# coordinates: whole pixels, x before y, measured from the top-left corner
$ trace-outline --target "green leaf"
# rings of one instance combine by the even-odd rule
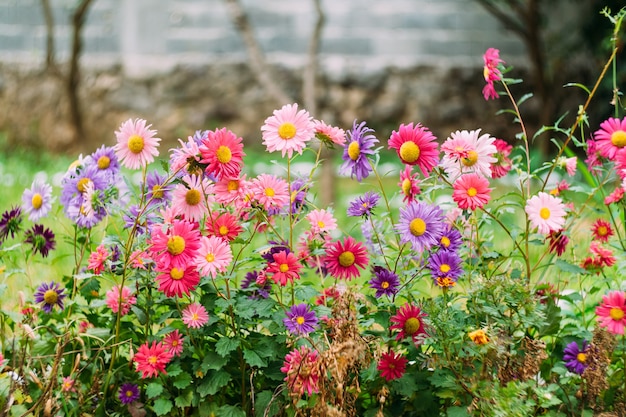
[[[163,387],[160,383],[152,382],[146,387],[146,394],[148,398],[152,398],[156,397],[162,393],[163,391]]]
[[[189,374],[185,373],[181,373],[178,377],[174,382],[173,384],[176,388],[183,389],[190,385],[192,378]]]
[[[231,379],[231,375],[225,371],[218,371],[216,372],[212,372],[208,374],[200,385],[197,390],[201,397],[204,397],[208,395],[213,395],[217,393],[222,387],[226,386]]]
[[[175,405],[180,408],[188,407],[192,404],[193,396],[193,390],[190,389],[182,393],[182,394],[175,398]]]
[[[565,272],[567,272],[575,274],[585,274],[586,270],[577,265],[572,264],[565,261],[561,259],[557,259],[555,263],[555,266],[561,270]]]
[[[258,393],[256,397],[255,406],[255,417],[265,417],[267,408],[269,407],[269,412],[267,415],[273,416],[278,414],[280,405],[278,401],[274,401],[270,404],[272,400],[273,392],[270,390],[266,390]]]
[[[240,407],[231,405],[224,405],[219,408],[217,415],[219,417],[246,417],[245,413]]]
[[[447,417],[464,417],[469,416],[469,414],[466,407],[462,407],[454,406],[453,407],[449,407],[447,410]]]
[[[224,336],[216,343],[215,348],[216,351],[220,356],[225,357],[229,355],[230,353],[238,348],[240,344],[239,338],[231,338]]]
[[[154,412],[158,415],[164,415],[168,414],[171,410],[173,406],[171,401],[169,399],[161,398],[157,400],[156,400],[153,406],[153,408]]]
[[[180,366],[180,364],[176,363],[174,363],[167,367],[167,373],[169,377],[174,377],[179,375],[183,372]]]
[[[255,351],[251,350],[245,349],[243,353],[244,360],[245,360],[247,364],[253,367],[258,367],[262,368],[267,366],[267,362],[260,357]]]
[[[209,370],[218,370],[222,368],[226,364],[228,360],[214,352],[210,351],[205,356],[201,365],[200,364],[200,369],[204,374]]]

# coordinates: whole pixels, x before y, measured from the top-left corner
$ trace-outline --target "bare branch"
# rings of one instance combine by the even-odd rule
[[[315,115],[317,112],[316,83],[316,79],[318,67],[318,57],[319,47],[323,26],[324,26],[325,16],[322,9],[320,0],[313,0],[317,16],[316,22],[311,37],[308,52],[308,61],[303,73],[303,100],[304,106],[311,114]]]
[[[527,31],[523,24],[518,21],[495,5],[492,1],[488,0],[475,0],[480,4],[491,14],[504,24],[506,27],[516,33],[523,38],[527,38]]]

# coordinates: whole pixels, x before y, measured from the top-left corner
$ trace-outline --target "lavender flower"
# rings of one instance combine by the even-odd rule
[[[342,156],[344,162],[340,170],[342,174],[350,172],[352,179],[356,175],[357,181],[361,182],[364,178],[368,177],[372,169],[368,156],[376,153],[372,149],[375,144],[379,142],[373,134],[373,130],[365,126],[365,122],[358,124],[354,120],[352,131],[348,131],[349,138],[344,147],[344,152]]]
[[[283,321],[290,333],[300,335],[306,335],[311,332],[314,331],[317,326],[318,320],[314,311],[310,310],[308,305],[304,303],[290,307],[292,308],[286,312],[287,317]]]
[[[428,265],[427,266],[430,270],[435,284],[442,286],[447,286],[454,285],[463,272],[463,270],[461,266],[462,260],[456,252],[444,251],[440,251],[431,254],[427,261]]]
[[[357,197],[354,201],[351,202],[347,210],[348,217],[349,216],[359,217],[362,216],[367,218],[372,215],[372,211],[376,206],[380,197],[379,193],[371,192],[367,192],[362,196]]]
[[[53,199],[52,194],[52,188],[49,184],[37,180],[32,183],[31,188],[25,190],[22,196],[22,208],[30,220],[34,222],[46,216],[50,211],[52,207],[52,203]]]
[[[444,229],[439,241],[439,247],[441,251],[455,251],[462,245],[463,241],[461,233],[457,229],[450,225],[448,225]]]
[[[46,313],[51,313],[56,304],[62,311],[64,307],[63,300],[66,296],[63,292],[64,290],[60,287],[58,283],[52,281],[49,283],[42,283],[38,288],[34,295],[34,299],[36,303],[43,303],[42,308]]]
[[[439,243],[444,229],[444,216],[442,211],[438,206],[416,201],[412,201],[404,208],[400,208],[400,219],[396,227],[400,234],[402,243],[411,243],[415,251],[422,252]]]

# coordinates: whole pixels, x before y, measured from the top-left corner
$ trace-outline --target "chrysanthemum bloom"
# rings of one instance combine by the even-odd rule
[[[108,147],[103,145],[95,151],[90,155],[86,158],[89,160],[87,163],[92,163],[96,165],[98,169],[110,178],[113,178],[119,174],[120,169],[119,162],[117,156],[113,147]]]
[[[380,196],[377,192],[369,191],[363,195],[358,197],[354,200],[350,202],[347,212],[348,216],[361,217],[369,218],[372,214],[373,210],[377,205],[380,198]]]
[[[171,361],[173,354],[165,348],[161,342],[153,341],[151,345],[147,341],[139,347],[133,358],[136,365],[136,370],[141,373],[141,377],[144,378],[156,377],[160,373],[167,374],[165,369],[167,364]]]
[[[201,239],[201,245],[197,253],[197,256],[195,260],[199,271],[202,276],[211,276],[214,280],[219,272],[224,273],[231,262],[233,258],[232,252],[229,243],[222,238],[215,236],[203,236]]]
[[[361,242],[357,242],[352,236],[347,236],[343,242],[339,241],[334,242],[328,247],[324,261],[330,275],[336,278],[350,280],[361,275],[357,267],[365,268],[369,261],[366,248]]]
[[[438,244],[440,251],[455,251],[463,244],[463,239],[461,234],[458,229],[451,225],[446,225],[443,230]]]
[[[556,196],[560,196],[561,192],[564,191],[569,190],[569,184],[567,181],[563,180],[559,182],[558,182],[555,187],[550,191],[550,195]]]
[[[462,265],[462,259],[455,251],[438,251],[431,254],[428,259],[427,266],[430,270],[432,276],[436,284],[438,278],[445,278],[450,281],[456,282],[463,272]]]
[[[91,270],[97,275],[101,274],[105,268],[105,264],[106,260],[110,257],[110,253],[103,244],[102,244],[97,247],[95,251],[91,252],[90,256],[89,256],[87,269]]]
[[[61,385],[61,391],[66,393],[71,392],[76,392],[75,384],[75,380],[72,378],[68,376],[69,377],[63,377],[63,379]]]
[[[565,214],[566,216],[565,206],[560,198],[548,194],[544,192],[539,192],[538,195],[534,196],[528,200],[525,209],[532,227],[538,229],[538,233],[547,234],[553,231],[557,231],[562,229],[565,223]]]
[[[159,291],[163,292],[168,297],[182,297],[183,295],[189,295],[191,290],[192,292],[200,282],[200,277],[196,263],[193,263],[184,267],[174,267],[172,266],[164,268],[157,264],[157,273],[156,280],[159,285]]]
[[[391,322],[394,323],[390,328],[392,330],[398,330],[400,331],[396,337],[396,340],[400,341],[406,337],[411,337],[413,341],[416,345],[420,344],[422,340],[427,334],[423,320],[426,315],[420,308],[410,302],[400,307],[397,311],[395,315],[391,318]]]
[[[179,139],[180,146],[171,150],[169,167],[170,173],[174,174],[175,173],[197,175],[202,175],[204,171],[204,165],[200,163],[201,156],[199,147],[202,139],[206,137],[205,135],[198,138],[189,136],[186,142]]]
[[[593,224],[591,230],[593,239],[603,243],[607,243],[610,237],[614,235],[611,225],[609,222],[603,219],[597,219]]]
[[[194,258],[197,256],[197,252],[200,247],[200,233],[196,224],[185,220],[174,220],[164,233],[160,225],[155,225],[151,230],[151,244],[150,251],[151,257],[165,268],[172,266],[182,268],[193,262]]]
[[[204,306],[196,302],[191,304],[190,304],[183,310],[182,315],[182,321],[190,328],[199,328],[205,325],[209,321],[209,316]]]
[[[205,177],[193,175],[187,175],[182,179],[182,183],[177,184],[173,193],[172,206],[176,209],[177,213],[183,215],[185,219],[192,221],[199,222],[208,212],[208,205],[214,201],[212,194],[212,188],[209,180]]]
[[[609,293],[603,296],[602,302],[596,309],[597,320],[600,327],[606,328],[608,332],[617,335],[623,335],[626,324],[626,294],[622,291],[610,291]]]
[[[488,178],[492,178],[491,165],[498,161],[494,156],[497,152],[495,144],[495,138],[487,134],[480,135],[481,129],[469,131],[466,130],[453,132],[447,140],[442,144],[441,149],[444,153],[441,163],[450,179],[454,180],[463,173],[476,173]]]
[[[616,262],[616,259],[613,254],[612,250],[604,247],[597,241],[591,241],[589,249],[595,259],[594,263],[600,268],[613,266]]]
[[[419,182],[417,173],[412,173],[412,166],[407,165],[400,175],[400,181],[398,184],[403,194],[403,202],[407,203],[415,200],[416,196],[420,194]]]
[[[204,138],[199,148],[202,158],[200,162],[207,164],[205,173],[216,178],[229,177],[238,177],[242,168],[244,155],[242,139],[234,133],[226,128],[222,128],[214,131],[209,131],[205,140]]]
[[[505,141],[501,139],[497,139],[493,142],[496,148],[496,152],[493,156],[495,157],[496,161],[492,163],[490,167],[492,174],[492,178],[500,178],[504,176],[511,170],[512,166],[512,162],[509,156],[512,150],[512,145],[510,145]]]
[[[245,201],[248,190],[249,183],[246,179],[246,175],[244,174],[237,177],[224,177],[219,179],[213,186],[213,190],[216,202],[223,204],[237,203],[237,209]]]
[[[184,349],[184,338],[182,334],[176,329],[176,330],[169,332],[163,339],[163,345],[165,348],[167,350],[175,356],[180,356]]]
[[[266,210],[275,209],[280,209],[290,204],[289,184],[283,179],[269,174],[260,174],[250,182],[249,190],[253,195],[254,200]]]
[[[64,309],[63,299],[67,296],[64,293],[64,289],[60,287],[59,283],[52,281],[49,283],[42,283],[38,288],[34,294],[35,303],[42,303],[42,310],[47,313],[51,313],[55,305],[59,307],[60,311]]]
[[[166,184],[167,178],[166,176],[161,174],[154,169],[147,174],[144,192],[146,193],[146,202],[151,206],[155,206],[167,203],[171,200],[173,186],[170,184]]]
[[[50,212],[52,205],[53,198],[52,195],[52,187],[48,184],[41,181],[35,180],[32,184],[30,189],[26,189],[22,195],[22,208],[28,216],[29,220],[35,222],[44,217]]]
[[[375,296],[379,298],[385,295],[392,298],[398,290],[400,283],[398,276],[393,272],[381,266],[373,266],[373,276],[369,283],[372,288],[376,290]]]
[[[569,242],[569,238],[564,234],[564,230],[560,230],[558,231],[554,231],[550,232],[549,237],[549,250],[551,253],[555,253],[560,257],[565,251],[566,247]]]
[[[263,143],[267,148],[267,152],[281,151],[283,158],[286,154],[290,159],[294,151],[301,154],[308,141],[312,139],[315,133],[313,119],[306,110],[298,110],[298,104],[289,104],[273,112],[273,116],[268,117],[261,128],[262,133]]]
[[[291,307],[286,313],[286,318],[283,319],[283,322],[289,332],[295,335],[307,335],[315,330],[317,326],[318,320],[314,311],[310,309],[308,305],[303,303]]]
[[[407,125],[400,124],[398,131],[393,131],[388,142],[388,149],[395,149],[399,157],[404,164],[411,165],[417,165],[422,172],[424,176],[428,176],[432,170],[439,163],[439,157],[437,138],[425,127],[418,123],[414,126],[412,122]]]
[[[382,377],[388,381],[401,378],[404,375],[408,361],[401,353],[395,353],[391,348],[388,352],[382,354],[377,366],[377,369]]]
[[[475,210],[478,208],[482,208],[490,199],[490,193],[489,182],[487,178],[475,173],[468,174],[464,174],[455,181],[453,185],[453,199],[462,210]]]
[[[127,315],[130,310],[132,305],[136,304],[137,299],[132,293],[131,289],[125,286],[121,288],[118,286],[113,286],[106,294],[106,303],[108,307],[112,310],[112,312],[117,314],[119,310],[121,316]]]
[[[337,223],[332,213],[324,209],[316,209],[307,214],[306,218],[309,222],[311,226],[311,232],[315,234],[319,234],[329,232],[335,230],[337,227]]]
[[[15,206],[8,210],[3,213],[0,222],[0,243],[4,241],[9,235],[14,238],[16,233],[18,233],[21,227],[22,221],[22,211],[20,207]]]
[[[567,369],[571,372],[582,375],[589,364],[587,362],[587,357],[589,348],[589,344],[585,339],[582,342],[582,350],[576,341],[571,342],[565,347],[564,351],[563,360]]]
[[[489,338],[486,333],[483,329],[478,329],[468,333],[468,337],[476,344],[479,345],[483,345],[488,343],[489,342]]]
[[[215,210],[211,212],[211,217],[207,219],[205,224],[206,230],[209,236],[213,235],[221,238],[226,241],[233,241],[243,230],[242,226],[238,223],[238,218],[229,212]]]
[[[411,243],[414,250],[418,252],[422,252],[439,243],[444,229],[444,216],[442,210],[437,206],[418,201],[414,201],[409,203],[406,207],[400,209],[400,218],[396,228],[400,234],[402,243]]]
[[[499,65],[505,62],[499,58],[499,50],[494,48],[488,48],[484,55],[483,54],[484,68],[483,74],[486,84],[482,91],[485,100],[498,98],[499,96],[495,89],[494,82],[502,80],[502,74]]]
[[[357,121],[355,119],[352,130],[348,131],[348,139],[345,144],[342,158],[344,162],[339,170],[343,175],[349,172],[352,178],[356,177],[359,182],[368,177],[372,169],[368,156],[375,154],[374,145],[380,141],[372,134],[374,131],[366,126],[364,121],[357,125]]]
[[[138,400],[140,396],[139,388],[136,384],[128,383],[124,383],[119,387],[118,397],[121,403],[126,405],[134,402]]]
[[[267,273],[272,274],[272,278],[274,281],[282,286],[286,286],[288,282],[292,282],[300,277],[299,273],[302,267],[297,257],[292,252],[281,251],[273,254],[273,262],[270,262],[267,268]]]
[[[594,133],[595,144],[597,151],[601,156],[610,160],[614,160],[618,151],[626,146],[626,116],[622,120],[615,118],[609,118],[600,124],[600,129]]]
[[[343,146],[346,140],[345,135],[345,131],[340,128],[327,125],[324,121],[314,120],[314,127],[315,137],[323,143],[327,145],[331,145],[334,144],[338,145]]]
[[[24,234],[25,238],[24,242],[30,244],[34,253],[39,252],[44,258],[48,256],[50,250],[54,249],[56,244],[54,232],[40,224],[35,224],[32,228],[27,230]]]
[[[117,143],[114,147],[116,154],[119,159],[122,166],[132,169],[138,169],[146,166],[150,163],[154,161],[154,157],[159,156],[158,146],[161,139],[155,137],[157,130],[150,130],[151,125],[146,125],[146,120],[138,119],[133,120],[129,119],[120,126],[119,130],[115,132]]]
[[[577,158],[576,156],[568,158],[564,157],[560,157],[557,161],[556,163],[560,168],[565,169],[568,175],[571,176],[575,175],[577,167]]]
[[[614,191],[608,196],[606,197],[604,201],[605,205],[607,205],[614,204],[619,202],[623,199],[625,191],[623,185],[619,185],[621,186],[616,187]]]
[[[286,355],[284,363],[280,371],[286,374],[285,380],[289,391],[292,395],[301,396],[306,392],[309,395],[319,392],[319,388],[320,368],[318,352],[316,350],[312,350],[305,345],[293,350]]]

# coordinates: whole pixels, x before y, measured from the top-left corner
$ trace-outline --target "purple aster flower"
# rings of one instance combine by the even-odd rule
[[[292,208],[291,209],[292,213],[297,213],[304,204],[305,197],[308,190],[307,179],[297,179],[292,182],[290,187]]]
[[[385,295],[392,298],[397,292],[400,284],[398,276],[393,272],[381,266],[373,266],[374,277],[369,282],[372,288],[376,290],[375,296],[379,298]]]
[[[117,157],[113,147],[106,147],[103,145],[85,159],[85,165],[95,165],[100,172],[106,176],[104,177],[114,179],[120,174],[120,167],[118,157]]]
[[[314,331],[317,326],[318,320],[314,311],[311,310],[307,304],[303,303],[291,307],[286,313],[287,317],[283,321],[290,333],[300,335],[306,335]]]
[[[257,283],[257,279],[259,274],[258,271],[251,271],[247,273],[242,281],[241,286],[242,289],[247,289],[254,288],[253,293],[249,297],[253,299],[264,298],[268,298],[271,287],[271,282],[268,280],[266,280],[262,287]]]
[[[39,252],[43,257],[47,257],[50,250],[55,249],[55,234],[48,228],[44,228],[43,224],[35,224],[33,227],[25,232],[25,243],[31,243],[34,253]]]
[[[22,220],[22,216],[21,207],[15,206],[10,209],[4,212],[0,221],[0,243],[4,241],[10,234],[13,239],[18,231],[19,232],[21,226]]]
[[[363,195],[358,197],[351,202],[347,210],[348,216],[352,216],[357,217],[363,216],[367,218],[372,215],[372,211],[376,206],[381,196],[375,192],[369,191]]]
[[[444,230],[439,241],[439,247],[441,251],[455,251],[462,245],[463,241],[461,233],[457,229],[450,225],[447,225]]]
[[[358,181],[360,182],[367,177],[372,170],[368,156],[374,154],[375,150],[372,149],[375,144],[379,142],[377,138],[371,134],[373,130],[365,126],[365,121],[357,125],[357,120],[354,120],[352,131],[348,131],[348,139],[344,146],[344,152],[342,156],[344,161],[340,170],[342,174],[350,172],[352,179],[356,175]]]
[[[582,345],[582,349],[580,349],[578,343],[574,341],[568,344],[564,350],[563,360],[567,369],[572,372],[582,375],[588,365],[587,360],[587,356],[589,348],[589,343],[585,340],[583,340]]]
[[[53,281],[49,283],[42,283],[35,292],[34,297],[36,303],[43,303],[42,308],[46,313],[51,313],[54,305],[57,305],[62,311],[64,307],[63,300],[66,296],[63,292],[64,290],[60,287],[58,283]]]
[[[150,210],[145,210],[140,218],[139,217],[140,211],[140,207],[137,205],[131,205],[123,215],[123,218],[125,222],[125,228],[129,229],[133,227],[135,223],[135,221],[139,218],[137,226],[137,233],[142,234],[146,233],[151,226],[157,222],[157,215],[154,211]]]
[[[270,249],[261,254],[261,257],[269,263],[274,261],[273,255],[282,251],[285,251],[288,255],[291,251],[286,241],[285,242],[279,243],[275,241],[270,241],[268,242],[273,245]]]
[[[29,220],[35,222],[44,217],[50,212],[52,205],[53,198],[52,195],[52,187],[43,181],[35,180],[32,184],[30,189],[25,190],[22,196],[22,208],[28,216]]]
[[[438,206],[416,201],[412,201],[404,208],[400,208],[400,219],[396,227],[401,236],[402,243],[411,243],[415,251],[422,252],[427,250],[434,245],[439,244],[444,228],[444,216],[443,212]]]
[[[431,254],[427,262],[427,266],[430,270],[435,283],[443,287],[454,285],[463,272],[461,265],[462,261],[461,257],[456,252],[444,251],[440,251]]]
[[[199,145],[203,142],[202,141],[208,138],[208,135],[209,131],[207,130],[197,130],[194,134],[192,138],[194,141],[195,142]]]
[[[134,402],[138,400],[140,395],[139,390],[137,385],[130,383],[123,383],[120,387],[118,396],[122,404],[129,404]]]
[[[106,190],[110,185],[108,180],[104,173],[99,170],[96,164],[87,164],[86,165],[80,166],[75,170],[68,170],[63,179],[62,180],[62,188],[60,200],[61,204],[65,207],[71,204],[72,200],[82,197],[89,183],[93,183],[93,189],[98,190]],[[87,158],[83,161],[88,162]]]
[[[165,184],[167,177],[158,173],[157,171],[151,171],[147,176],[145,190],[146,196],[146,200],[150,206],[154,206],[169,202],[171,201],[172,185],[168,184]]]

